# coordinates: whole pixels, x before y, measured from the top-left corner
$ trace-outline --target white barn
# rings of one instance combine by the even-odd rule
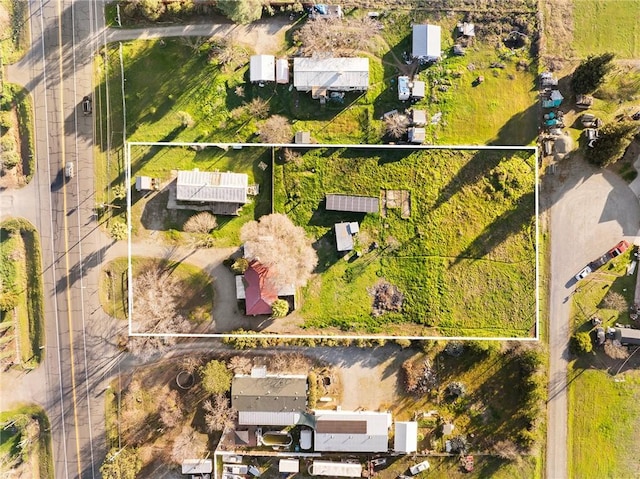
[[[412,57],[424,61],[438,61],[441,57],[441,27],[436,25],[422,24],[413,26],[412,45]]]
[[[293,75],[293,84],[298,91],[311,92],[313,98],[326,97],[329,91],[367,91],[369,84],[369,58],[356,58],[294,58]]]
[[[395,421],[394,451],[403,454],[409,454],[417,451],[417,445],[418,423],[414,421],[402,422]]]
[[[275,57],[272,55],[254,55],[250,57],[250,82],[275,82]]]

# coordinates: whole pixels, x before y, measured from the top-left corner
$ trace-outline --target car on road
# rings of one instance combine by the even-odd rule
[[[84,96],[82,100],[82,107],[83,115],[90,115],[92,112],[92,101],[90,96]]]
[[[65,164],[65,168],[64,170],[66,179],[67,178],[73,178],[75,174],[74,169],[74,163],[72,162],[68,162]]]
[[[629,245],[628,241],[623,240],[618,243],[610,250],[609,250],[607,254],[612,258],[614,258],[624,253],[628,249]]]
[[[577,274],[575,276],[576,280],[579,281],[589,275],[592,271],[591,267],[588,265],[587,265]]]
[[[409,468],[410,473],[414,476],[420,473],[429,469],[430,467],[428,460],[426,460],[422,462],[414,465]]]

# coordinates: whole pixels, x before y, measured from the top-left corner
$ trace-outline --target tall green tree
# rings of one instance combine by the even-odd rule
[[[202,379],[204,390],[210,394],[223,394],[229,391],[231,387],[232,374],[229,370],[224,362],[213,360],[200,368],[200,372]]]
[[[248,24],[260,19],[262,14],[263,3],[262,0],[219,0],[217,3],[217,7],[224,15],[235,23],[244,24]]]
[[[606,75],[613,67],[612,61],[614,57],[614,53],[605,53],[598,56],[591,55],[581,62],[574,72],[571,79],[571,85],[572,89],[575,94],[585,94],[590,93],[597,89]]]
[[[599,136],[592,148],[587,148],[585,158],[590,162],[601,167],[605,167],[618,161],[624,154],[634,136],[638,132],[638,128],[633,122],[619,122],[617,123],[610,123],[603,126],[599,131]]]

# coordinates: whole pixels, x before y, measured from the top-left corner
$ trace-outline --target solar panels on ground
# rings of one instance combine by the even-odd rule
[[[368,213],[378,213],[379,209],[379,201],[377,197],[356,196],[333,194],[328,194],[326,197],[326,210]]]

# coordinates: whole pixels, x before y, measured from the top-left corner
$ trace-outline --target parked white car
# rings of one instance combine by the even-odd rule
[[[412,475],[416,475],[420,473],[429,469],[430,467],[428,460],[426,460],[422,462],[410,467],[409,469]]]
[[[577,281],[579,281],[589,275],[592,271],[591,267],[588,265],[587,264],[575,277]]]

